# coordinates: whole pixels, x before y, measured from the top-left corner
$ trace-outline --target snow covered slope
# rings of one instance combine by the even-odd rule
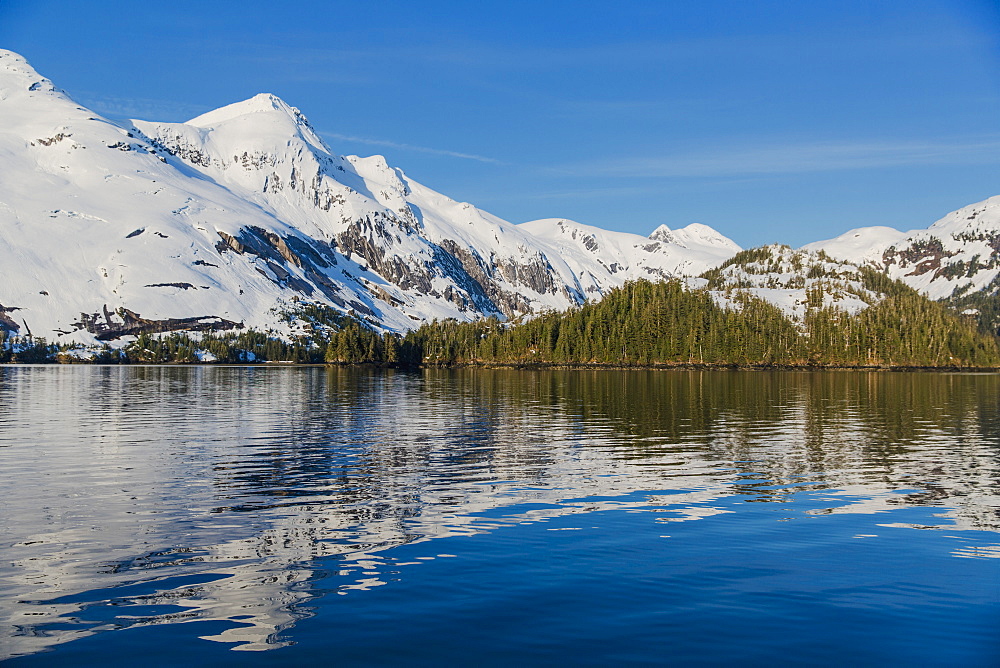
[[[692,224],[679,230],[672,231],[665,226],[660,226],[648,238],[632,234],[609,231],[564,219],[543,219],[521,224],[519,228],[546,242],[570,265],[588,293],[602,293],[609,287],[618,287],[627,281],[636,279],[659,280],[675,276],[689,276],[699,274],[719,264],[740,250],[739,246],[709,227],[699,224]],[[597,269],[605,270],[595,275]]]
[[[804,323],[809,308],[832,308],[850,314],[855,314],[883,300],[886,295],[875,290],[858,264],[835,260],[822,251],[795,250],[783,245],[769,245],[740,252],[717,267],[708,271],[700,278],[688,279],[688,284],[697,288],[707,288],[720,306],[739,309],[746,297],[757,297],[777,307],[796,324]]]
[[[7,331],[53,337],[82,331],[81,338],[98,333],[97,323],[124,322],[112,312],[124,307],[156,319],[207,317],[206,322],[225,327],[239,322],[262,325],[268,322],[267,312],[281,296],[281,289],[245,262],[218,254],[219,232],[238,235],[245,220],[290,233],[291,229],[254,205],[170,162],[168,155],[120,127],[78,105],[11,52],[0,52],[0,162],[4,168],[0,186],[0,306]]]
[[[995,289],[1000,267],[1000,197],[993,197],[949,214],[926,229],[901,232],[886,227],[875,227],[853,230],[833,239],[808,244],[802,250],[823,250],[831,257],[874,267],[922,292],[934,300]]]
[[[645,239],[587,228],[607,242],[599,254],[580,252],[543,224],[512,225],[467,203],[459,203],[412,180],[378,156],[363,158],[333,154],[299,111],[268,93],[222,108],[184,123],[112,122],[74,102],[12,52],[0,50],[0,268],[0,331],[74,341],[114,340],[143,331],[253,327],[291,333],[279,314],[294,300],[322,302],[387,329],[402,330],[434,318],[472,319],[489,315],[512,316],[571,306],[621,283],[624,277],[659,277],[700,270],[733,254],[739,247],[707,227],[660,233],[683,236]]]

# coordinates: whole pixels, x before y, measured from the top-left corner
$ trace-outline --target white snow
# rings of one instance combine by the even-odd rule
[[[659,227],[650,237],[606,230],[565,219],[541,219],[520,224],[518,227],[551,246],[557,255],[561,256],[581,282],[581,287],[589,294],[601,294],[628,281],[640,279],[657,280],[666,278],[697,275],[719,264],[741,250],[738,245],[704,225],[694,224],[672,233],[664,226]]]
[[[947,298],[961,288],[970,293],[986,289],[1000,272],[1000,195],[952,212],[926,228],[903,232],[887,227],[858,228],[833,239],[807,244],[802,250],[823,250],[832,257],[858,264],[867,264],[909,285],[933,299]]]
[[[801,248],[806,251],[824,251],[832,258],[860,264],[880,261],[885,250],[906,238],[906,233],[884,226],[869,227],[852,229],[839,236],[832,239],[810,243]]]

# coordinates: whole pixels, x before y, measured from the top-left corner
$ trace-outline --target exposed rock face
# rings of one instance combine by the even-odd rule
[[[358,301],[346,299],[342,296],[342,286],[328,277],[328,270],[337,265],[336,254],[328,247],[314,240],[291,236],[283,238],[274,233],[258,227],[251,226],[241,229],[237,237],[221,231],[217,232],[222,239],[215,247],[221,254],[228,251],[255,256],[262,261],[255,266],[256,271],[280,288],[293,291],[307,298],[320,297],[338,306],[369,316],[377,315],[368,306]],[[293,274],[293,267],[301,270]]]
[[[913,268],[905,276],[920,276],[934,270],[936,278],[941,275],[942,261],[955,255],[956,253],[946,251],[940,239],[933,237],[913,241],[910,245],[904,248],[893,247],[886,250],[882,255],[883,262],[886,267],[895,265],[901,269]]]
[[[513,316],[531,312],[538,307],[529,294],[555,296],[563,307],[582,302],[584,292],[566,284],[542,252],[523,243],[516,253],[497,256],[500,248],[491,248],[486,258],[476,246],[445,235],[424,235],[419,213],[428,208],[405,200],[414,193],[403,177],[378,157],[366,161],[345,159],[320,152],[301,114],[291,109],[288,113],[305,145],[291,157],[258,151],[235,154],[231,163],[193,147],[192,139],[177,127],[141,125],[156,145],[196,167],[213,167],[228,179],[227,169],[238,168],[240,180],[251,178],[254,172],[266,171],[260,189],[265,195],[295,200],[303,207],[317,209],[318,226],[330,236],[329,247],[404,291],[450,302],[460,314]],[[299,254],[315,245],[297,237],[278,238],[255,229],[235,237],[225,234],[223,245],[240,253],[250,251],[266,260],[268,273],[309,298],[314,292],[275,267],[274,249],[287,261],[312,270],[314,281],[321,274],[315,265],[336,265],[336,256],[327,257],[328,264],[301,261]],[[366,281],[369,291],[382,302],[401,304],[405,301]],[[338,171],[359,181],[348,186],[335,180]],[[363,207],[356,206],[359,194],[370,197]],[[360,210],[368,209],[363,217],[349,218]],[[320,290],[332,299],[331,290],[323,290],[320,279]],[[366,168],[375,175],[367,177],[361,173]],[[298,242],[297,253],[287,247]],[[267,250],[259,244],[266,236]],[[434,287],[443,280],[451,284]],[[506,226],[498,219],[493,225]]]
[[[953,293],[966,285],[975,284],[975,277],[988,273],[995,274],[1000,265],[1000,230],[993,232],[978,230],[974,232],[960,232],[944,235],[944,239],[933,236],[912,240],[909,244],[891,247],[884,252],[882,258],[882,267],[887,270],[910,270],[901,278],[921,276],[932,272],[931,281],[942,280],[955,282]],[[968,246],[978,246],[981,252],[967,253]],[[944,246],[947,240],[949,247]]]
[[[15,334],[19,332],[21,328],[19,324],[9,317],[7,313],[19,310],[17,307],[5,307],[0,303],[0,331]]]
[[[230,321],[214,316],[205,316],[189,318],[154,320],[143,318],[138,314],[122,307],[113,315],[105,305],[100,313],[89,314],[81,313],[79,322],[74,324],[92,334],[100,341],[111,341],[125,336],[146,333],[159,333],[173,331],[221,331],[244,328],[242,324]]]

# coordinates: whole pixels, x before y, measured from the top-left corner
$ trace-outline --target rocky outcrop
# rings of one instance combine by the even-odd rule
[[[223,331],[243,328],[242,324],[214,316],[205,316],[185,318],[174,318],[157,320],[142,318],[139,314],[124,308],[119,308],[113,315],[105,305],[100,313],[89,314],[81,313],[79,322],[73,324],[95,335],[98,340],[105,341],[115,340],[123,336],[176,331]]]
[[[0,304],[0,331],[11,334],[15,334],[19,332],[21,328],[20,325],[7,315],[10,312],[21,310],[17,307],[6,307]]]
[[[909,246],[902,248],[891,247],[883,253],[883,261],[886,266],[897,265],[901,268],[914,267],[907,275],[912,276],[919,276],[932,271],[940,271],[944,259],[952,257],[956,254],[946,250],[941,240],[935,237],[930,237],[913,241]]]
[[[330,270],[338,264],[336,254],[330,246],[318,241],[289,235],[284,237],[258,227],[250,226],[242,229],[236,237],[222,231],[217,231],[221,240],[215,245],[220,254],[229,251],[257,256],[263,263],[255,269],[269,280],[282,287],[291,289],[307,298],[315,298],[320,296],[335,305],[365,316],[377,317],[377,313],[361,301],[343,297],[343,281],[331,279]],[[292,267],[299,269],[304,279],[293,273]],[[355,278],[342,273],[342,278]]]

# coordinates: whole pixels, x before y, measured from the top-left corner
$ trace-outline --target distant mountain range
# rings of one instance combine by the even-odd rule
[[[11,51],[0,52],[0,333],[43,336],[53,342],[94,344],[144,332],[252,328],[288,337],[301,331],[304,324],[286,316],[297,303],[321,303],[383,330],[401,332],[435,319],[515,318],[580,305],[632,280],[699,276],[733,257],[741,247],[708,226],[694,224],[675,231],[661,226],[648,237],[605,230],[558,218],[515,224],[426,188],[380,157],[338,156],[327,147],[300,111],[266,93],[181,123],[109,120],[75,102]],[[1000,197],[954,212],[926,230],[904,233],[886,228],[863,228],[805,248],[843,262],[869,265],[938,299],[989,295],[996,290],[1000,253]],[[747,287],[793,314],[797,297],[748,283]]]

